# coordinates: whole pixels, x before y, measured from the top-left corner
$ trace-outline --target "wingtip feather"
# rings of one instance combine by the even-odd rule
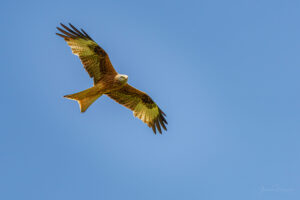
[[[162,133],[159,121],[158,120],[157,118],[155,121],[155,124],[160,134],[162,134]]]
[[[155,124],[151,124],[152,129],[155,135],[156,135],[156,129]]]
[[[84,37],[85,37],[77,28],[70,23],[69,22],[70,27],[81,36]]]
[[[66,40],[70,39],[66,36],[59,33],[57,33],[55,34],[65,39]]]

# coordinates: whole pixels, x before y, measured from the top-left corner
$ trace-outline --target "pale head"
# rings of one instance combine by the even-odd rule
[[[117,77],[116,78],[118,81],[119,82],[122,84],[123,84],[127,83],[128,77],[128,76],[123,74],[119,74],[115,76]]]

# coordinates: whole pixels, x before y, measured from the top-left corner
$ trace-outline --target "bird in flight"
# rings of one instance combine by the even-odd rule
[[[127,75],[117,73],[110,61],[108,54],[86,33],[83,29],[79,30],[69,23],[70,28],[61,23],[62,28],[56,27],[62,33],[56,33],[57,35],[62,37],[71,48],[72,53],[78,56],[89,75],[94,81],[94,86],[81,92],[63,96],[66,98],[77,101],[80,107],[81,112],[85,112],[91,104],[97,100],[101,95],[106,95],[120,104],[132,110],[135,117],[137,117],[153,129],[152,130],[156,135],[156,128],[161,134],[162,132],[161,126],[165,130],[167,130],[166,126],[167,122],[165,118],[165,114],[147,94],[133,87],[127,83],[128,79]]]

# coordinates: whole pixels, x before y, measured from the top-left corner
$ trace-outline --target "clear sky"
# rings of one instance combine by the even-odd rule
[[[291,200],[300,199],[300,25],[300,0],[263,0],[149,1],[57,1],[12,1],[2,2],[0,7],[1,43],[0,53],[1,57],[0,80],[1,98],[0,131],[0,200],[64,200],[68,199],[77,200],[169,200],[224,200]],[[161,135],[154,135],[148,127],[133,116],[132,112],[104,96],[94,103],[85,114],[81,114],[76,102],[64,99],[63,95],[78,92],[92,86],[93,82],[83,68],[79,60],[63,40],[55,35],[56,29],[60,22],[72,24],[85,30],[109,55],[112,63],[118,72],[129,75],[129,83],[150,95],[167,115],[168,131]]]

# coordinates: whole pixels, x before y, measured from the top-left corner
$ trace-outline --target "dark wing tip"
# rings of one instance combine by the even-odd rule
[[[62,23],[59,24],[63,27],[62,28],[58,27],[56,27],[60,32],[64,34],[64,36],[61,35],[63,34],[60,34],[58,35],[66,39],[67,38],[80,38],[88,40],[92,40],[92,39],[87,33],[82,30],[84,29],[80,29],[83,31],[81,32],[70,23],[69,24],[70,28]],[[62,29],[63,28],[65,29]]]
[[[158,120],[157,118],[155,121],[155,124],[160,134],[162,134],[162,133],[159,121]]]
[[[82,33],[75,27],[70,23],[69,22],[70,27],[77,33],[82,37],[86,38],[86,36]]]
[[[57,33],[55,34],[65,39],[66,40],[70,39],[66,36],[59,33]]]
[[[159,112],[166,117],[166,115],[159,107]]]
[[[81,30],[85,36],[91,40],[93,40],[82,28]]]
[[[156,133],[156,129],[155,124],[151,124],[152,129],[154,133],[155,135]]]
[[[160,134],[162,134],[162,130],[161,127],[166,131],[167,131],[166,124],[168,124],[164,116],[163,115],[161,110],[160,110],[159,114],[149,125],[148,123],[149,127],[151,127],[155,135],[156,133],[156,128]]]
[[[165,125],[163,120],[163,116],[159,116],[158,118],[161,125],[166,132],[167,130],[167,129]]]
[[[81,38],[85,39],[85,38],[81,36],[81,35],[76,32],[73,31],[73,30],[61,23],[60,22],[61,26],[74,35]]]
[[[68,32],[58,27],[57,28],[60,32],[64,34],[70,38],[75,38],[78,36],[76,35],[75,35],[70,32]]]

